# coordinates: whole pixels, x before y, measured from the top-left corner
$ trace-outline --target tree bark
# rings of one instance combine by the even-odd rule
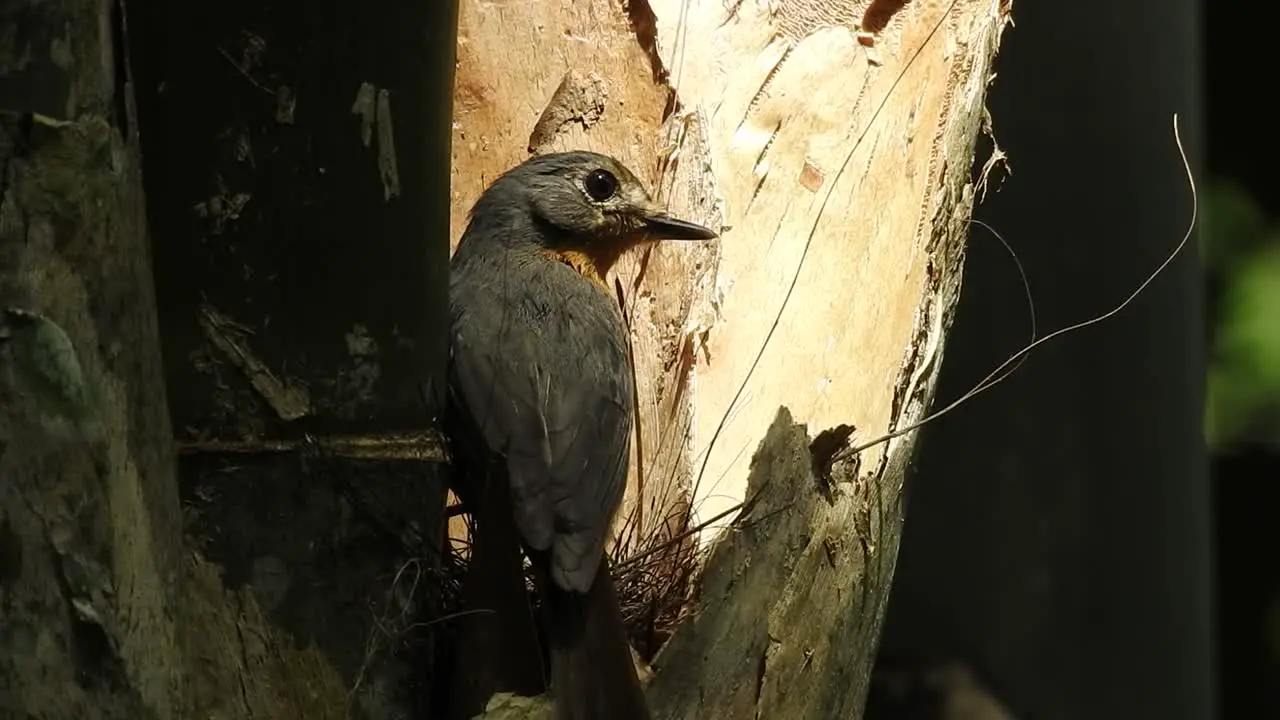
[[[912,432],[829,468],[812,461],[808,428],[822,432],[823,455],[911,424],[927,412],[959,286],[966,230],[976,187],[970,171],[987,80],[1009,8],[995,1],[838,3],[611,2],[502,4],[463,1],[455,105],[453,236],[460,235],[467,209],[492,178],[533,152],[577,148],[606,152],[626,162],[678,214],[725,230],[717,245],[656,245],[620,267],[613,277],[631,327],[639,409],[628,500],[614,532],[622,592],[637,594],[651,580],[626,559],[649,553],[685,529],[723,513],[737,530],[714,543],[696,599],[686,599],[679,584],[655,592],[674,594],[686,617],[655,661],[649,699],[658,717],[846,717],[860,714],[897,549],[902,477],[915,438]],[[493,718],[546,711],[539,704],[499,697],[490,709]]]
[[[365,334],[347,324],[318,355],[349,360],[316,397],[329,422],[307,428],[347,436],[318,446],[345,455],[347,479],[400,463],[399,474],[380,475],[358,489],[396,485],[435,508],[410,519],[424,536],[441,530],[439,483],[420,483],[424,456],[439,454],[418,431],[429,423],[430,376],[441,374],[444,359],[445,171],[453,24],[385,18],[411,40],[416,55],[446,61],[371,78],[383,88],[404,83],[400,115],[422,135],[402,134],[398,153],[380,133],[376,153],[362,143],[362,122],[384,133],[391,118],[385,91],[363,106],[360,81],[340,85],[342,105],[323,117],[349,121],[349,155],[367,160],[378,205],[394,187],[402,214],[369,212],[362,227],[386,242],[332,243],[329,261],[344,251],[396,269],[387,282],[360,281],[404,313],[373,307],[378,300],[320,289],[329,306],[240,293],[290,258],[241,247],[253,262],[226,262],[229,247],[189,233],[192,216],[233,228],[239,200],[233,191],[176,209],[188,227],[162,222],[157,262],[168,323],[161,353],[138,129],[143,123],[154,215],[169,219],[187,179],[162,172],[168,161],[197,173],[228,170],[193,154],[205,149],[173,107],[153,103],[166,89],[148,52],[132,48],[144,61],[148,112],[134,112],[134,78],[125,48],[135,45],[121,3],[90,0],[21,3],[0,16],[5,61],[0,67],[0,479],[0,716],[62,718],[330,718],[395,716],[416,688],[401,663],[386,673],[380,648],[400,639],[371,635],[370,595],[389,585],[387,605],[409,604],[399,583],[425,564],[401,568],[387,544],[404,551],[401,537],[368,541],[383,530],[357,513],[361,503],[297,480],[322,458],[278,452],[281,447],[310,447],[300,431],[265,438],[237,430],[277,429],[309,407],[287,373],[254,355],[254,334],[225,315],[225,307],[276,307],[296,336],[311,337],[301,323],[311,309],[330,307],[373,315]],[[170,409],[188,433],[244,459],[247,444],[256,462],[216,458],[190,472],[180,500]],[[310,98],[276,92],[269,107],[276,121],[288,125],[296,101],[305,122]],[[184,344],[194,333],[233,370],[202,386],[215,369]],[[145,40],[164,45],[170,38],[154,3],[141,23]],[[191,44],[253,88],[254,79],[210,44]],[[325,561],[348,573],[326,580],[346,594],[307,587]],[[224,571],[200,556],[229,548],[244,551]],[[326,603],[347,602],[353,622],[327,624]],[[309,610],[298,625],[282,621],[281,605]],[[226,529],[230,539],[205,532],[184,543],[184,520],[195,530]],[[196,78],[175,76],[167,89],[181,95]],[[426,26],[447,36],[432,56]],[[310,550],[317,558],[290,557],[279,548]],[[172,409],[166,396],[166,373],[177,388]],[[437,5],[424,3],[402,9],[425,13]],[[285,349],[311,348],[286,336]],[[334,369],[313,366],[309,381]],[[203,291],[208,304],[186,303]],[[273,177],[278,192],[294,187]]]
[[[0,650],[0,715],[15,717],[166,718],[178,713],[183,681],[175,616],[181,566],[179,514],[164,386],[156,382],[161,367],[136,133],[121,46],[123,20],[115,3],[96,0],[22,3],[7,10],[0,23],[12,59],[0,71],[0,333],[4,347],[0,409]]]
[[[830,467],[815,461],[806,425],[822,431],[827,458],[857,429],[853,444],[918,420],[928,407],[960,278],[966,224],[974,196],[969,170],[987,82],[1007,10],[995,0],[965,0],[944,6],[900,3],[725,5],[717,2],[484,4],[462,3],[453,176],[453,232],[483,186],[530,151],[580,147],[609,152],[633,167],[678,214],[724,228],[722,245],[656,247],[620,267],[615,279],[631,324],[640,404],[629,505],[618,531],[617,555],[635,557],[739,499],[750,500],[707,561],[699,594],[690,601],[681,582],[663,589],[688,616],[656,661],[650,701],[660,717],[826,717],[859,714],[897,547],[902,479],[914,434]],[[221,545],[232,591],[210,564],[182,554],[179,498],[161,369],[123,20],[119,4],[65,0],[31,5],[15,24],[18,50],[3,79],[26,94],[4,114],[4,184],[0,207],[6,385],[0,421],[0,569],[7,607],[0,673],[15,711],[59,717],[343,717],[363,674],[350,661],[353,637],[316,637],[327,608],[295,581],[315,569],[299,556],[307,531],[281,525],[306,514],[317,528],[357,505],[337,496],[305,514],[288,501],[317,491],[274,449],[296,446],[311,417],[323,434],[349,433],[337,452],[360,456],[367,434],[403,431],[420,418],[405,401],[417,358],[431,365],[431,322],[415,322],[427,345],[396,355],[371,376],[365,361],[368,338],[348,326],[364,317],[378,347],[396,349],[398,308],[317,306],[324,331],[300,329],[312,316],[291,303],[272,304],[293,321],[283,337],[269,338],[270,315],[238,293],[297,254],[233,264],[208,242],[239,220],[247,201],[222,172],[192,188],[161,172],[152,180],[200,216],[165,225],[165,311],[167,371],[180,424],[207,429],[188,439],[265,458],[233,482],[225,478],[240,464],[220,460],[191,471],[185,489],[198,528],[253,528],[264,534]],[[210,55],[255,94],[268,87],[273,122],[287,124],[307,97],[256,73],[271,36],[226,27],[238,45],[196,44],[177,34],[174,46]],[[360,136],[384,142],[387,80],[376,77],[350,93]],[[371,162],[383,203],[410,191],[401,156],[381,151]],[[376,717],[401,711],[383,692],[404,677],[380,676],[354,711]],[[208,139],[179,137],[156,144],[148,162],[175,162]],[[304,378],[335,392],[308,395],[290,353],[308,346],[320,360]],[[219,151],[244,163],[244,134],[231,126]],[[207,146],[185,160],[196,173],[218,166]],[[146,93],[191,92],[149,75]],[[169,36],[161,22],[144,24],[152,41]],[[291,479],[265,496],[256,480]],[[236,372],[196,362],[219,354]],[[259,182],[276,190],[293,186],[283,177]],[[219,515],[211,492],[238,512]],[[744,455],[759,442],[749,477]],[[409,246],[391,243],[381,261]],[[221,298],[197,308],[200,292]]]

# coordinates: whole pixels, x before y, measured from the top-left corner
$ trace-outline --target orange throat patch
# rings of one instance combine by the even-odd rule
[[[609,287],[605,279],[606,275],[622,254],[623,250],[615,251],[611,249],[608,253],[591,253],[581,250],[546,250],[542,251],[546,257],[569,266],[585,278],[608,293]]]

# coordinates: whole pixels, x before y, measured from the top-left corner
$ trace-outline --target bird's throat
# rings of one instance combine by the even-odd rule
[[[544,255],[551,259],[569,266],[589,281],[608,293],[609,289],[605,277],[621,255],[621,251],[612,249],[604,252],[591,252],[575,249],[544,250]]]

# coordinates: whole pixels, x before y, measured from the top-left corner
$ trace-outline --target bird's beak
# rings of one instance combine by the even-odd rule
[[[675,218],[663,213],[649,213],[644,218],[644,227],[647,235],[654,240],[668,239],[675,240],[707,240],[719,237],[715,231],[700,225]]]

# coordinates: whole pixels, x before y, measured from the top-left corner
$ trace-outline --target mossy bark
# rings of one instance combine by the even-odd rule
[[[344,718],[348,691],[326,657],[270,627],[250,593],[225,591],[218,570],[184,549],[173,436],[166,396],[132,87],[124,49],[127,28],[120,5],[105,0],[22,3],[0,19],[0,162],[0,716],[53,718]]]
[[[119,48],[124,24],[117,5],[101,0],[23,3],[0,21],[0,36],[5,38],[0,115],[0,330],[4,349],[0,411],[0,716],[11,717],[165,718],[175,716],[184,685],[173,614],[179,589],[181,534],[172,442],[161,365],[141,178],[126,70]]]

